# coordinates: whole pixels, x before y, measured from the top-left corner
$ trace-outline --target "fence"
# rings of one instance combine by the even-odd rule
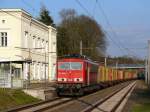
[[[10,72],[8,68],[8,65],[6,65],[2,64],[4,65],[0,64],[0,87],[3,88],[10,88],[11,86],[11,77]]]

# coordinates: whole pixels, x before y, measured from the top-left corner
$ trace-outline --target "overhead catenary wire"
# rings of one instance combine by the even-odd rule
[[[112,41],[114,45],[116,45],[122,53],[124,51],[129,51],[127,52],[128,54],[129,55],[133,57],[135,57],[135,55],[130,54],[129,50],[127,50],[129,49],[122,46],[119,44],[121,42],[117,43],[113,38],[112,40],[111,35],[102,28],[105,33],[107,33],[107,36],[106,37]],[[84,10],[87,10],[85,12],[91,17],[94,17],[90,15],[92,14],[89,14],[89,12],[81,3],[82,2],[80,2],[77,0],[75,0],[79,2],[77,2],[81,7],[82,5],[81,9],[82,8],[84,7],[83,11]],[[138,64],[137,61],[134,63]],[[96,1],[97,1],[98,0],[96,0]],[[94,19],[95,18],[93,18],[93,19]],[[107,20],[107,22],[108,22],[108,21]],[[112,30],[112,27],[111,28]],[[116,35],[116,34],[115,33],[115,35]],[[133,53],[133,52],[132,51],[132,53]],[[136,54],[136,56],[137,56],[137,55]],[[88,12],[88,13],[87,13],[87,12]]]
[[[82,9],[91,17],[93,17],[93,16],[82,4],[79,0],[75,0]]]
[[[121,45],[121,49],[122,48],[126,51],[127,51],[128,54],[134,57],[136,56],[139,57],[139,55],[137,55],[132,49],[132,51],[128,48],[124,46],[124,45],[120,40],[117,34],[112,27],[112,25],[111,25],[107,16],[100,3],[98,0],[96,0],[98,6],[104,17],[106,22],[110,28],[112,32],[112,33],[114,36],[115,37],[119,40],[117,40],[119,44],[120,47]]]
[[[122,52],[121,46],[114,40],[112,39],[110,33],[109,35],[107,31],[108,38],[112,41],[113,41],[114,44],[118,47],[119,47],[121,52]],[[91,17],[93,17],[89,12],[81,3],[79,0],[76,0],[79,5],[80,3],[80,7],[84,9],[84,12],[85,10],[87,14]],[[18,19],[22,20],[22,18],[20,18],[14,15],[2,10],[1,8],[0,10],[1,10],[6,13]],[[125,49],[127,49],[126,47]],[[96,1],[97,1],[98,0],[96,0]],[[123,49],[124,49],[124,48],[123,47]]]
[[[97,3],[96,0],[93,8],[93,14],[92,12],[93,16],[92,14],[93,18],[95,18],[95,13],[97,6],[96,8],[97,4],[96,6]]]
[[[130,48],[128,49],[140,50],[144,50],[149,48],[147,47],[143,47],[141,48]]]
[[[23,3],[27,6],[32,9],[34,13],[37,12],[35,13],[39,13],[31,4],[24,0],[21,0],[22,2]]]
[[[107,34],[106,38],[110,39],[113,43],[114,45],[118,47],[123,54],[124,54],[122,49],[121,48],[121,47],[117,42],[112,39],[110,34],[104,30],[103,26],[102,29],[103,30],[105,34]],[[76,0],[77,4],[89,15],[87,16],[93,17],[85,7],[84,7],[80,1]],[[93,19],[94,19],[95,18],[93,18]]]

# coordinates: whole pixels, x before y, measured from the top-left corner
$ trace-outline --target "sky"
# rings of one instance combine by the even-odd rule
[[[78,14],[82,14],[89,15],[88,13],[95,18],[95,19],[101,26],[104,30],[106,35],[107,43],[107,51],[106,56],[120,56],[124,55],[135,56],[139,58],[145,58],[147,55],[148,40],[150,40],[150,0],[0,0],[0,8],[21,8],[25,10],[31,14],[32,16],[37,17],[38,15],[40,10],[41,4],[45,5],[50,12],[50,14],[54,20],[55,24],[59,24],[61,20],[59,14],[59,12],[63,9],[74,9],[76,10]],[[80,1],[81,5],[78,5]]]

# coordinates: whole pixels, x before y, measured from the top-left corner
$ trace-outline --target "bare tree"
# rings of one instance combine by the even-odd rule
[[[79,53],[80,51],[80,43],[81,39],[83,43],[83,48],[87,48],[88,49],[83,49],[83,54],[87,55],[95,59],[102,55],[104,55],[106,48],[106,39],[104,34],[102,30],[100,25],[93,19],[87,16],[83,15],[78,15],[75,10],[71,9],[65,10],[67,9],[65,9],[61,11],[60,14],[62,20],[58,27],[59,27],[58,34],[58,51],[62,51],[62,49],[66,49],[66,51],[60,52],[59,56],[60,55],[61,55],[73,53]],[[64,35],[59,35],[62,34]],[[60,31],[62,32],[59,32]],[[62,46],[63,45],[65,46]]]

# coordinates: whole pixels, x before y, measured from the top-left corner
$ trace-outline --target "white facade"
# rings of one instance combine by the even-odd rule
[[[56,57],[57,59],[56,50],[56,29],[50,26],[47,26],[33,18],[30,14],[21,9],[1,9],[0,12],[0,62],[5,61],[12,61],[10,62],[17,61],[22,61],[22,69],[23,69],[20,76],[24,80],[28,79],[28,75],[30,72],[30,80],[33,81],[40,81],[45,80],[45,76],[50,81],[55,79]],[[31,58],[32,62],[31,64],[28,63],[24,61]],[[39,49],[34,49],[36,48],[41,48]],[[16,66],[15,64],[12,66]],[[15,48],[18,47],[20,48]],[[20,67],[21,69],[21,64]]]

